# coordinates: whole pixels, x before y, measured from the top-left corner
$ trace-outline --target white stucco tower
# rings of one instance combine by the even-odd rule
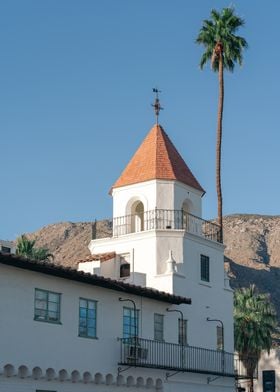
[[[219,227],[201,218],[203,189],[161,126],[156,124],[150,131],[112,188],[111,193],[113,197],[113,237],[91,240],[89,247],[93,259],[80,264],[79,268],[89,272],[168,292],[172,294],[191,297],[193,305],[188,308],[189,316],[195,321],[192,327],[194,332],[201,329],[199,336],[194,333],[192,343],[197,345],[203,342],[204,347],[209,346],[209,323],[205,322],[207,317],[222,320],[225,326],[225,341],[229,351],[233,351],[233,322],[232,291],[229,286],[227,277],[224,272],[224,246],[219,241]],[[216,339],[212,337],[212,347],[216,345]]]

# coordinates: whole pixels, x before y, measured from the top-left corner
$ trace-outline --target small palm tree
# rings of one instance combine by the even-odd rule
[[[268,354],[272,346],[272,335],[275,330],[277,323],[276,312],[267,294],[261,294],[257,292],[255,286],[253,284],[248,288],[244,288],[236,290],[234,296],[234,327],[235,349],[239,354],[240,358],[243,363],[250,381],[249,391],[253,392],[253,381],[254,375],[262,350],[266,350]]]
[[[205,46],[205,51],[201,57],[200,66],[202,70],[209,60],[214,72],[218,72],[219,82],[219,92],[218,115],[217,128],[216,151],[216,186],[218,205],[218,223],[220,227],[220,241],[223,242],[223,221],[222,198],[221,175],[221,156],[222,134],[223,107],[224,103],[224,69],[233,72],[236,61],[242,66],[242,50],[248,46],[246,40],[242,37],[235,35],[240,26],[244,26],[244,20],[236,15],[233,8],[224,8],[220,13],[213,9],[211,12],[211,20],[204,20],[198,36],[196,42]]]
[[[23,233],[17,240],[16,254],[21,256],[30,257],[33,255],[34,247],[36,241],[34,240],[29,240]]]
[[[47,248],[35,248],[35,244],[36,240],[29,240],[25,234],[21,235],[17,241],[16,254],[22,256],[36,260],[40,260],[42,261],[46,260],[53,259],[53,255],[51,254]]]

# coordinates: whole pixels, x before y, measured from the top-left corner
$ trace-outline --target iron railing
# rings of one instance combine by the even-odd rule
[[[230,377],[246,378],[246,371],[235,354],[223,351],[213,350],[191,346],[187,346],[176,344],[150,340],[136,337],[138,338],[120,338],[121,352],[121,356],[119,365],[162,369],[176,371],[199,373]]]
[[[119,236],[136,232],[159,229],[157,230],[184,230],[189,233],[197,235],[217,242],[221,242],[220,229],[218,225],[206,220],[202,219],[183,210],[154,209],[142,213],[117,217],[113,219],[113,236]]]

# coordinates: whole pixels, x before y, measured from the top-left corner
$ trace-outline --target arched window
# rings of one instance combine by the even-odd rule
[[[141,201],[138,201],[134,202],[131,208],[131,232],[136,232],[143,231],[144,229],[144,206],[142,202]]]

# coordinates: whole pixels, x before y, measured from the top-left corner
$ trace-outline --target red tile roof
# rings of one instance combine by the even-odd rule
[[[108,252],[106,253],[94,254],[90,256],[89,256],[85,259],[79,260],[79,263],[86,262],[101,260],[99,261],[103,262],[112,259],[116,256],[116,252]]]
[[[159,125],[155,125],[150,131],[112,188],[115,188],[142,182],[155,179],[172,180],[176,180],[192,187],[204,193],[203,189],[190,170],[162,127]]]

